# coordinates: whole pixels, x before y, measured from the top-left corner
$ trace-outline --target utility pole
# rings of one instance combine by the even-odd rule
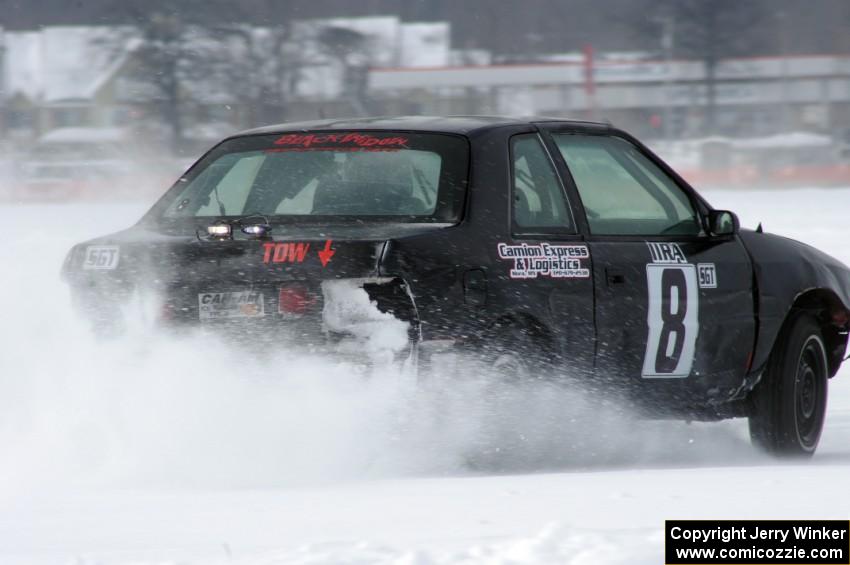
[[[5,81],[6,57],[5,36],[3,28],[0,26],[0,142],[4,141],[6,137],[6,117],[7,110],[6,106],[9,95]]]
[[[672,122],[674,101],[673,96],[673,56],[675,36],[675,20],[674,15],[670,14],[663,19],[662,48],[664,53],[665,65],[664,94],[665,101],[663,113],[663,135],[665,140],[670,141],[673,137],[673,126]]]
[[[784,9],[780,9],[776,16],[779,24],[779,32],[777,35],[780,39],[780,53],[781,61],[780,65],[781,99],[781,122],[782,132],[787,132],[792,130],[792,117],[790,95],[789,90],[788,47],[786,38],[787,28],[787,15]]]
[[[586,98],[586,117],[589,121],[595,119],[596,108],[595,97],[596,89],[594,67],[594,47],[590,44],[586,44],[583,48],[584,87]]]

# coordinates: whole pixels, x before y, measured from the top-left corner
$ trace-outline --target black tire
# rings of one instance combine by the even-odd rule
[[[539,429],[553,424],[550,418],[538,412],[541,398],[549,397],[548,388],[552,386],[550,364],[546,354],[548,346],[531,327],[514,321],[494,326],[482,345],[476,352],[476,362],[472,374],[477,383],[475,407],[479,429],[474,444],[465,455],[466,465],[473,470],[491,472],[517,472],[534,467],[535,461],[540,458],[539,448],[542,437],[547,437]]]
[[[824,423],[827,402],[828,378],[828,366],[826,350],[820,326],[810,313],[798,312],[792,314],[779,336],[769,359],[766,371],[761,380],[751,394],[752,405],[749,420],[750,435],[753,444],[776,456],[789,457],[811,457],[816,450]]]
[[[494,382],[503,383],[520,384],[532,379],[538,379],[545,378],[550,369],[547,357],[548,346],[535,338],[530,328],[517,324],[512,324],[498,329],[498,333],[491,337],[483,360],[490,373]]]

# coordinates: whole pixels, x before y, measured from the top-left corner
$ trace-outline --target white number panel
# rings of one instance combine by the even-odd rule
[[[88,270],[111,270],[116,268],[118,264],[120,252],[118,246],[90,246],[86,248],[86,253],[83,265],[83,269]]]
[[[690,374],[693,363],[696,341],[699,329],[699,291],[695,264],[647,264],[647,274],[648,296],[648,336],[642,376],[646,378],[683,378]]]
[[[716,269],[714,263],[698,263],[697,268],[700,288],[717,288],[717,284]]]

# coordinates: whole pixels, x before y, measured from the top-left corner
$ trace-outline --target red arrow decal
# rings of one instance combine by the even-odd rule
[[[319,250],[318,254],[323,267],[325,267],[335,253],[335,251],[331,248],[332,240],[326,240],[324,249]]]

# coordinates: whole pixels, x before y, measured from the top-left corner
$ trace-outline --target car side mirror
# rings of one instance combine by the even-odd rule
[[[730,211],[722,210],[713,210],[709,212],[708,221],[709,233],[713,236],[728,236],[737,234],[740,227],[739,220],[736,214]]]

